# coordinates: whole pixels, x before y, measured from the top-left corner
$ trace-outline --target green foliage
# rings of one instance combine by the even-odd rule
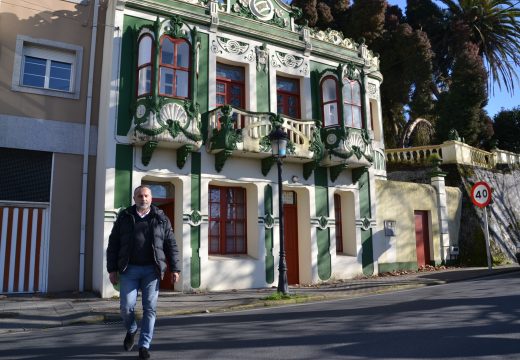
[[[437,122],[437,137],[440,142],[447,140],[449,131],[453,128],[456,129],[459,134],[469,145],[478,146],[479,139],[482,128],[482,123],[480,115],[482,106],[486,101],[487,97],[487,93],[485,85],[487,76],[481,59],[478,54],[478,46],[466,42],[464,50],[457,54],[452,71],[451,83],[448,91],[441,96],[439,103],[439,118]]]
[[[510,110],[502,110],[493,118],[494,122],[493,126],[494,132],[494,137],[497,141],[497,147],[501,149],[517,153],[520,153],[520,105]]]
[[[504,85],[508,91],[513,89],[514,81],[518,79],[514,66],[520,66],[520,9],[518,1],[506,0],[440,0],[443,4],[442,8],[431,0],[408,0],[405,16],[398,6],[389,6],[386,0],[340,0],[294,0],[291,4],[303,8],[304,17],[310,26],[324,30],[328,28],[342,31],[344,35],[357,41],[364,37],[369,48],[380,55],[381,72],[385,80],[381,87],[384,134],[387,148],[397,147],[407,119],[425,118],[436,125],[439,142],[445,140],[450,129],[455,128],[468,144],[481,147],[488,147],[492,129],[489,116],[482,110],[487,103],[487,91],[493,84]],[[417,138],[415,143],[423,143],[426,138]]]
[[[489,80],[490,85],[496,83],[500,89],[503,84],[509,92],[514,89],[514,82],[518,80],[518,76],[515,72],[515,66],[520,65],[520,60],[517,56],[520,52],[520,11],[519,2],[515,0],[440,0],[449,8],[446,12],[448,20],[452,25],[451,39],[452,43],[469,41],[478,47],[480,56],[485,59],[488,66]],[[456,25],[464,25],[467,31],[458,31],[462,28]]]
[[[424,146],[428,145],[432,143],[432,136],[431,131],[429,127],[422,123],[419,123],[415,128],[411,135],[411,136],[408,143],[409,145],[414,147],[419,146]]]
[[[281,292],[277,292],[279,291],[275,292],[263,299],[269,301],[273,301],[288,300],[296,298],[301,296],[299,296],[294,294],[284,294]]]

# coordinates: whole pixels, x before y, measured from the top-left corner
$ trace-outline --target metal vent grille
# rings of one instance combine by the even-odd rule
[[[3,148],[0,147],[0,200],[9,201],[50,202],[50,192],[52,161],[52,153],[17,149]]]

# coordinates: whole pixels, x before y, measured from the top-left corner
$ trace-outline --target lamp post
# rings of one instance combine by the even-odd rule
[[[277,290],[279,293],[288,294],[287,267],[285,255],[284,227],[283,214],[282,179],[282,159],[286,157],[287,142],[288,138],[287,135],[278,124],[269,135],[269,138],[271,142],[272,154],[277,163],[278,173],[278,195],[279,217],[280,221],[279,228],[280,249],[279,268],[279,277]]]

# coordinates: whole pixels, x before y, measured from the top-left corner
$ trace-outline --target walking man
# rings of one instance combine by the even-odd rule
[[[109,238],[107,250],[107,269],[110,281],[114,285],[120,284],[120,310],[124,325],[127,331],[123,344],[126,351],[131,351],[134,345],[134,341],[138,328],[135,318],[135,307],[139,289],[141,289],[143,313],[140,334],[138,342],[139,354],[139,359],[150,359],[149,350],[153,335],[160,281],[166,272],[168,262],[170,267],[172,284],[178,281],[180,275],[178,251],[171,224],[164,212],[152,204],[152,193],[149,187],[142,185],[135,189],[133,197],[135,204],[122,211],[115,222]]]

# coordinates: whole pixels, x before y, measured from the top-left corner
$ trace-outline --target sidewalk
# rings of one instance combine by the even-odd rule
[[[299,296],[289,300],[275,301],[267,301],[266,298],[277,290],[272,288],[197,293],[161,292],[157,309],[158,317],[195,313],[232,311],[274,305],[357,297],[373,294],[447,283],[520,271],[519,265],[495,267],[492,271],[485,268],[456,268],[440,270],[408,273],[349,280],[339,280],[307,287],[290,287],[290,292]],[[0,334],[8,332],[27,331],[52,327],[83,323],[119,322],[119,299],[100,299],[94,293],[81,293],[52,294],[40,295],[0,295]]]

